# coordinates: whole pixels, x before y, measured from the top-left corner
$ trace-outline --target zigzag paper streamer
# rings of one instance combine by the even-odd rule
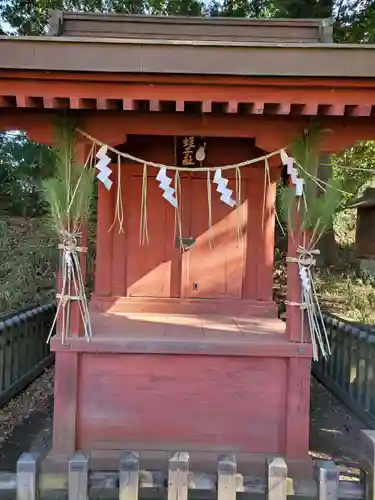
[[[156,180],[160,183],[159,186],[163,191],[164,189],[163,197],[176,208],[178,208],[178,205],[177,200],[175,196],[175,189],[171,186],[172,180],[173,179],[167,176],[167,171],[166,167],[161,167],[158,174]]]
[[[113,183],[109,177],[112,172],[108,165],[111,161],[107,153],[107,146],[102,146],[97,153],[96,156],[99,160],[95,166],[99,171],[97,178],[103,183],[105,187],[109,190],[111,189]]]
[[[291,157],[289,157],[285,150],[281,150],[280,155],[283,165],[287,167],[287,173],[290,177],[292,182],[296,187],[296,196],[302,196],[303,194],[304,179],[298,177],[298,172],[294,165],[294,159]]]
[[[220,168],[219,168],[215,170],[213,181],[217,186],[217,190],[221,195],[220,200],[222,201],[233,208],[236,205],[236,201],[232,198],[233,191],[231,189],[227,188],[228,183],[228,179],[223,178],[222,176],[222,172]]]

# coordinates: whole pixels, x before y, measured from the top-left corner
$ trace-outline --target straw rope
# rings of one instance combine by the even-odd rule
[[[117,187],[116,198],[115,213],[113,222],[108,232],[112,230],[117,221],[118,222],[119,228],[119,233],[124,233],[124,226],[123,228],[124,220],[124,216],[123,201],[122,192],[121,169],[121,159],[119,155],[117,158]]]
[[[212,237],[212,190],[211,179],[210,170],[207,170],[207,190],[208,212],[208,219],[209,241],[209,245],[210,249],[212,248],[214,243]]]
[[[139,158],[124,152],[122,152],[102,142],[78,128],[77,132],[93,142],[101,146],[106,146],[108,150],[118,155],[134,162],[158,169],[163,168],[170,170],[186,171],[191,172],[193,168],[189,167],[182,167],[174,165],[169,165],[153,162]],[[279,155],[284,148],[282,148],[257,158],[247,160],[243,162],[227,165],[220,167],[221,170],[225,170],[245,167],[265,160],[275,156]],[[194,167],[194,172],[200,172],[215,171],[218,167]]]
[[[289,256],[286,260],[289,263],[296,263],[299,268],[299,272],[301,283],[301,289],[302,299],[301,303],[293,302],[286,302],[287,305],[300,307],[302,310],[306,310],[313,350],[313,358],[315,361],[319,359],[319,350],[325,359],[331,354],[328,336],[324,322],[313,279],[312,268],[316,263],[315,256],[320,253],[318,249],[312,249],[306,248],[305,244],[297,248],[298,257]],[[301,342],[304,342],[303,334],[304,318],[304,314],[302,311],[301,318]]]
[[[61,291],[56,296],[58,300],[57,310],[47,340],[48,344],[54,331],[60,312],[62,310],[61,333],[61,338],[63,345],[69,336],[70,328],[70,323],[71,301],[76,301],[78,305],[79,310],[83,323],[85,339],[89,341],[92,336],[92,331],[87,298],[85,292],[85,286],[80,263],[78,253],[87,251],[87,247],[81,247],[77,245],[77,238],[81,235],[71,233],[65,231],[61,233],[63,238],[63,243],[59,245],[59,249],[63,249],[62,258],[62,282]]]
[[[176,171],[175,174],[174,184],[176,200],[177,200],[177,208],[175,209],[174,228],[174,243],[176,242],[177,234],[180,240],[180,243],[182,242],[182,196],[181,181],[179,171]],[[184,251],[183,245],[180,244],[180,251]]]
[[[140,225],[140,245],[143,246],[149,243],[148,227],[147,204],[147,188],[148,186],[147,165],[145,162],[143,168],[142,185],[141,202]]]

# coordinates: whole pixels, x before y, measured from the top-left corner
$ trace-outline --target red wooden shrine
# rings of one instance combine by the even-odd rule
[[[212,230],[208,231],[207,174],[193,171],[181,173],[182,205],[182,236],[192,243],[184,253],[177,247],[174,208],[163,199],[153,169],[148,169],[147,197],[149,245],[139,246],[142,166],[124,160],[120,165],[124,211],[124,233],[113,227],[118,165],[112,164],[114,185],[109,192],[99,182],[95,288],[91,301],[92,341],[82,339],[78,315],[72,317],[71,337],[65,346],[56,337],[51,344],[56,354],[56,372],[53,456],[65,456],[80,448],[97,454],[128,449],[283,454],[288,460],[307,460],[309,443],[309,397],[311,344],[301,337],[301,310],[288,305],[286,325],[279,318],[272,298],[276,183],[280,176],[280,157],[270,159],[271,185],[264,181],[264,161],[242,169],[242,205],[234,210],[222,203],[212,190]],[[375,69],[371,62],[375,48],[351,45],[337,46],[331,42],[331,27],[327,21],[315,21],[151,18],[54,13],[48,37],[0,37],[0,125],[3,130],[23,129],[36,141],[53,144],[53,118],[64,111],[79,118],[80,128],[110,146],[150,161],[176,164],[176,137],[203,137],[207,146],[205,165],[219,166],[244,161],[284,147],[301,134],[313,116],[330,129],[323,146],[324,152],[338,151],[361,139],[373,138],[375,121]],[[291,303],[301,301],[297,264],[288,264],[288,298]],[[84,161],[91,144],[80,134],[77,138],[77,155]],[[235,226],[240,211],[242,243],[238,243]],[[235,187],[234,171],[227,171],[231,189]],[[288,255],[295,256],[296,248],[290,240]]]

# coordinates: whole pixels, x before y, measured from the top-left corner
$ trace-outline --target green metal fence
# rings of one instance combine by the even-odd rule
[[[55,305],[46,305],[0,317],[0,406],[4,405],[7,401],[25,388],[53,362],[53,357],[46,342],[56,311]]]
[[[326,360],[322,359],[313,364],[312,372],[316,377],[321,382],[371,428],[375,428],[375,331],[368,327],[345,322],[334,316],[325,314],[324,318],[332,350],[332,356]]]

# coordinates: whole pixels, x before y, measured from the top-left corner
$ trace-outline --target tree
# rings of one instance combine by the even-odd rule
[[[304,0],[300,1],[296,0],[276,0],[275,2],[278,17],[291,18],[327,18],[332,17],[333,14],[334,0]]]
[[[335,3],[334,15],[335,13],[335,41],[354,43],[375,43],[375,0],[340,0]]]
[[[43,146],[28,140],[25,134],[19,133],[0,134],[0,205],[2,210],[14,215],[31,216],[39,215],[42,210],[39,197],[40,187],[40,181],[45,177],[51,175],[54,169],[54,156],[52,150]]]
[[[56,9],[68,11],[73,11],[107,13],[141,14],[168,15],[191,15],[195,16],[202,15],[205,11],[203,1],[199,0],[88,0],[10,0],[5,3],[3,0],[3,7],[1,13],[1,20],[6,23],[20,35],[34,35],[43,34],[48,23],[49,9]]]
[[[49,9],[56,9],[69,11],[96,12],[107,12],[135,14],[142,14],[145,9],[145,0],[11,0],[5,3],[3,0],[3,8],[1,14],[3,22],[8,23],[11,28],[15,29],[17,34],[24,35],[34,35],[43,34],[48,23]]]

